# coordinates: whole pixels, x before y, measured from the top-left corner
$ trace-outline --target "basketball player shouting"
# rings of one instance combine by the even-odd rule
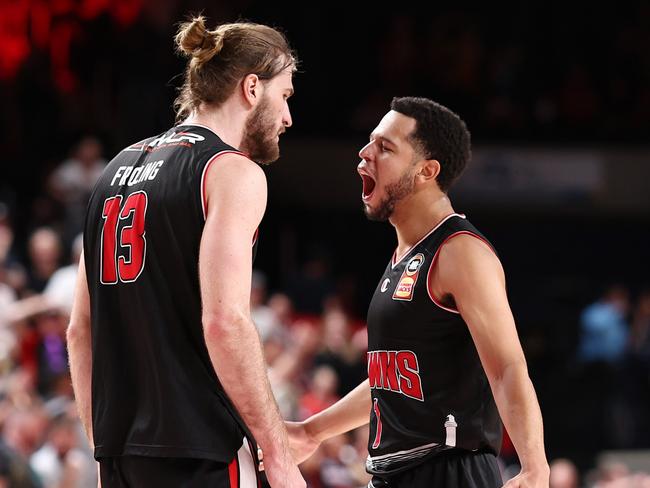
[[[363,182],[363,202],[367,216],[373,220],[389,220],[397,232],[398,246],[376,289],[368,313],[368,379],[333,406],[301,423],[288,423],[291,447],[298,462],[308,458],[323,440],[370,422],[369,456],[365,468],[374,476],[368,487],[425,488],[487,488],[503,486],[496,460],[500,446],[503,420],[521,461],[521,473],[504,485],[509,488],[521,487],[548,488],[549,470],[544,450],[542,418],[506,295],[504,273],[496,253],[484,236],[462,215],[455,212],[446,193],[470,160],[470,135],[463,121],[448,109],[426,98],[395,98],[388,113],[371,134],[369,143],[361,149],[358,170]]]

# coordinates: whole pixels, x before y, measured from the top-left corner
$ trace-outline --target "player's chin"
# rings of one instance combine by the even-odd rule
[[[279,159],[280,155],[279,143],[275,140],[273,141],[267,141],[267,144],[265,144],[264,150],[259,154],[257,158],[251,158],[256,162],[263,165],[268,165],[273,163]]]
[[[365,214],[368,220],[373,221],[382,222],[387,220],[387,218],[382,212],[375,209],[368,203],[364,202],[363,205],[364,214]]]

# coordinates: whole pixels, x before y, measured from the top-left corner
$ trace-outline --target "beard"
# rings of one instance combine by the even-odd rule
[[[385,190],[386,195],[374,210],[367,205],[364,205],[364,212],[369,220],[374,221],[387,221],[391,216],[397,203],[412,193],[415,183],[413,171],[409,169],[397,181],[386,186]]]
[[[249,116],[246,122],[244,133],[241,146],[244,151],[248,153],[249,157],[254,161],[261,164],[269,164],[277,160],[280,154],[279,145],[275,138],[279,135],[269,107],[270,103],[265,95],[259,104]]]

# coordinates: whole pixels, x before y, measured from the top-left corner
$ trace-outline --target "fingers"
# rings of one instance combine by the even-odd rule
[[[264,458],[264,454],[262,448],[257,443],[257,455],[259,463],[258,466],[258,471],[264,471],[264,464],[263,460]]]

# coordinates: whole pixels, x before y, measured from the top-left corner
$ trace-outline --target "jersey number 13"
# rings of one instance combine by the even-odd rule
[[[106,199],[103,208],[103,224],[101,240],[101,271],[100,280],[102,284],[117,284],[118,280],[122,282],[135,282],[143,270],[146,254],[145,220],[148,198],[144,191],[138,191],[128,196],[122,206],[123,196],[119,195]],[[119,233],[119,248],[118,247],[118,229],[120,221],[126,222],[132,217],[130,225],[124,225]],[[119,249],[124,249],[124,253],[118,254]]]

